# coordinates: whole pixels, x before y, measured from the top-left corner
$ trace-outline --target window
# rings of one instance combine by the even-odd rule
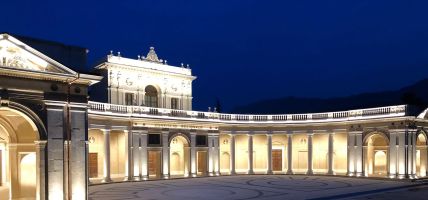
[[[134,103],[134,94],[132,93],[125,93],[125,105],[133,105]]]
[[[160,145],[161,143],[161,139],[160,134],[148,134],[148,145]]]
[[[203,135],[196,135],[196,146],[206,146],[207,144],[207,136]]]
[[[146,106],[151,107],[158,107],[158,93],[155,87],[150,85],[145,88],[145,102]]]
[[[171,109],[179,109],[178,106],[178,98],[171,98]]]

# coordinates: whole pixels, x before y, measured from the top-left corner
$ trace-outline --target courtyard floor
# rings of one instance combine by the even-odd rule
[[[428,199],[428,186],[424,185],[422,181],[416,182],[379,179],[339,177],[326,176],[282,175],[258,175],[244,176],[229,176],[198,178],[179,179],[138,182],[130,182],[95,185],[89,187],[89,195],[91,200],[116,200],[135,199],[158,200],[195,200],[199,199],[208,200],[234,200],[257,199],[265,200],[286,199],[298,200],[299,199]]]

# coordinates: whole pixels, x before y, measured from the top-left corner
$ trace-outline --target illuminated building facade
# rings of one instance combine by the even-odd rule
[[[180,177],[212,176],[242,174],[319,174],[398,178],[417,178],[427,176],[427,139],[426,128],[428,124],[426,111],[414,115],[408,106],[403,105],[325,113],[268,115],[247,115],[192,111],[192,82],[195,78],[187,66],[172,66],[158,58],[153,48],[144,56],[133,59],[111,54],[94,68],[100,76],[79,74],[9,35],[3,33],[0,38],[0,92],[1,96],[0,117],[0,195],[6,195],[10,198],[64,199],[70,197],[74,199],[87,199],[87,186],[94,183],[121,181],[140,181],[150,179],[166,179]],[[89,85],[93,97],[95,101],[87,101]]]

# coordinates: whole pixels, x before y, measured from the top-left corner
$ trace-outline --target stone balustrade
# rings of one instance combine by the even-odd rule
[[[406,105],[402,105],[353,110],[345,111],[319,113],[297,114],[264,115],[229,114],[213,112],[204,112],[196,111],[178,110],[162,108],[158,108],[139,106],[129,106],[104,103],[89,101],[89,113],[102,113],[107,114],[133,116],[137,117],[152,116],[165,117],[181,119],[187,118],[220,122],[227,123],[247,123],[251,122],[264,123],[297,123],[318,122],[341,121],[365,119],[381,118],[406,116],[408,110]]]

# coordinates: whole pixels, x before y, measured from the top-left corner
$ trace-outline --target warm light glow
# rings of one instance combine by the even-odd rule
[[[25,196],[26,197],[34,197],[36,192],[36,154],[34,153],[31,153],[24,155],[21,160],[20,167],[20,171],[21,195]]]

